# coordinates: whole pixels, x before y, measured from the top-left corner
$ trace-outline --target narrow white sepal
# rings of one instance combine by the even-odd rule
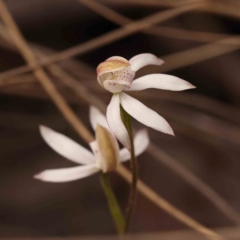
[[[92,127],[95,132],[97,125],[98,124],[108,129],[109,129],[106,119],[106,118],[101,112],[99,109],[93,106],[90,106],[90,122]]]
[[[150,141],[149,138],[148,133],[146,129],[142,129],[138,131],[135,136],[134,141],[135,156],[138,156],[144,152],[148,146]],[[124,148],[120,150],[120,161],[122,162],[126,161],[130,159],[130,155],[129,151],[125,148]]]
[[[78,144],[74,141],[64,135],[57,132],[45,126],[40,126],[40,132],[43,138],[48,145],[55,151],[62,156],[76,163],[81,164],[90,164],[95,162],[95,160],[93,154],[89,151]]]
[[[161,65],[165,62],[164,61],[158,58],[154,55],[149,53],[144,53],[142,54],[137,55],[133,57],[129,60],[129,61],[131,65],[131,69],[136,72],[137,71],[141,68],[148,65]]]
[[[151,88],[174,91],[180,91],[195,88],[195,86],[188,82],[184,80],[177,77],[165,74],[151,74],[139,78],[133,81],[130,87],[131,88],[124,88],[124,91],[138,91],[150,88]]]
[[[97,168],[95,164],[91,164],[91,165],[82,166],[67,168],[58,169],[46,170],[34,176],[35,179],[37,179],[48,182],[67,182],[77,180],[91,175],[99,171],[100,169]]]
[[[122,121],[120,111],[120,101],[119,94],[114,94],[112,97],[110,104],[108,105],[107,112],[107,120],[109,127],[118,140],[122,143],[124,147],[125,147],[129,150],[131,149],[131,145],[128,133]]]
[[[156,130],[172,135],[174,135],[173,131],[169,124],[168,124],[166,120],[157,113],[146,106],[139,101],[128,95],[124,93],[121,93],[120,97],[122,106],[128,114],[143,124]]]

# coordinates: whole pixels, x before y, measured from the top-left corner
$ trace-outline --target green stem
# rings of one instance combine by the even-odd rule
[[[118,203],[114,193],[111,186],[108,174],[106,173],[102,173],[101,176],[101,184],[108,202],[108,204],[112,217],[115,222],[116,227],[118,231],[119,235],[123,235],[125,231],[125,221]]]
[[[125,232],[128,232],[129,230],[130,225],[136,200],[137,190],[138,170],[137,164],[137,160],[135,156],[134,146],[133,137],[132,127],[131,122],[131,117],[120,105],[121,113],[121,117],[124,124],[128,132],[130,138],[131,148],[130,155],[131,153],[131,162],[132,178],[132,182],[131,186],[129,199],[128,206],[126,212],[126,217]]]

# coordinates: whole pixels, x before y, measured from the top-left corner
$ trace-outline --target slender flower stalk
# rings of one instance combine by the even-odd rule
[[[130,153],[131,157],[130,161],[131,161],[132,180],[130,193],[129,200],[126,212],[126,219],[125,228],[125,232],[128,232],[129,230],[132,217],[136,201],[137,191],[138,171],[138,166],[137,159],[135,156],[135,152],[133,140],[133,136],[131,120],[131,116],[121,107],[120,106],[121,113],[121,117],[124,124],[128,132],[130,140],[131,145],[131,149]]]
[[[107,199],[111,213],[116,225],[119,234],[123,234],[125,230],[125,223],[119,206],[109,181],[107,174],[108,172],[113,171],[117,168],[118,164],[129,160],[131,156],[126,148],[120,150],[116,139],[109,129],[104,115],[99,110],[94,107],[90,107],[90,121],[93,128],[95,130],[96,140],[90,143],[92,153],[69,138],[47,127],[43,126],[40,127],[40,132],[44,140],[51,148],[64,157],[71,161],[82,165],[80,166],[60,169],[46,170],[34,176],[37,179],[49,182],[65,182],[72,181],[86,177],[100,171],[102,172],[101,183]],[[136,151],[136,155],[141,154],[147,147],[149,143],[149,139],[145,129],[138,131],[134,139],[134,144]]]
[[[113,219],[114,219],[116,227],[118,231],[119,235],[123,235],[126,233],[125,228],[125,220],[123,215],[116,198],[111,186],[109,178],[108,173],[101,173],[101,184],[108,202],[109,209],[111,213]]]

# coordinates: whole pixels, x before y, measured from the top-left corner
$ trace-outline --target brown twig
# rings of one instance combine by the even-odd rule
[[[201,6],[201,4],[192,4],[194,5],[185,6],[174,9],[164,11],[164,12],[157,13],[149,17],[127,24],[123,27],[101,36],[87,42],[52,55],[44,58],[38,61],[36,61],[31,65],[19,67],[9,71],[3,72],[5,73],[0,74],[0,80],[7,78],[34,70],[41,66],[45,66],[71,57],[91,51],[99,47],[120,39],[130,35],[147,28],[151,25],[159,23],[176,16],[181,14],[192,10]]]
[[[145,29],[154,24],[159,23],[173,17],[192,10],[197,9],[207,11],[228,15],[235,16],[240,19],[239,7],[231,8],[229,14],[229,6],[223,3],[219,4],[218,2],[217,4],[205,2],[196,3],[190,4],[174,9],[165,11],[132,23],[130,23],[119,29],[115,30],[100,37],[94,39],[87,42],[63,51],[54,55],[45,58],[37,62],[33,65],[29,66],[25,66],[19,67],[9,71],[4,72],[0,75],[0,79],[8,78],[13,76],[31,71],[41,66],[43,66],[80,54],[86,53],[86,52],[107,44],[114,41],[132,34],[141,30]]]
[[[149,28],[142,30],[142,32],[147,34],[167,37],[186,40],[201,42],[212,42],[232,37],[231,35],[227,34],[210,33],[206,32],[196,31],[190,31],[181,29],[177,29],[168,27],[154,26],[150,26]],[[100,3],[94,0],[78,0],[78,1],[86,6],[103,17],[121,26],[123,26],[131,22],[132,22],[132,20],[107,7]],[[240,47],[240,41],[236,42],[223,42],[223,44],[228,44],[239,45]]]
[[[66,119],[71,123],[74,128],[85,140],[89,142],[93,140],[93,138],[78,119],[72,111],[64,99],[60,95],[48,76],[41,68],[34,70],[34,74],[56,105]],[[21,33],[15,23],[12,17],[8,11],[3,1],[0,0],[0,7],[1,15],[2,19],[8,27],[11,36],[16,45],[19,49],[23,56],[29,64],[30,67],[36,63],[36,59],[34,55],[28,46]]]
[[[229,0],[230,1],[222,0],[215,0],[211,1],[207,0],[158,0],[147,0],[149,1],[141,0],[103,0],[106,1],[111,2],[111,4],[134,4],[146,6],[161,7],[178,7],[183,5],[194,4],[202,4],[202,6],[194,10],[196,11],[207,12],[220,15],[238,19],[240,18],[240,5],[239,1]]]
[[[140,179],[138,182],[138,190],[142,193],[147,193],[147,198],[149,199],[159,207],[163,207],[164,205],[164,210],[171,214],[174,213],[174,217],[182,222],[184,219],[184,223],[188,225],[190,227],[198,231],[206,236],[207,238],[212,239],[224,239],[223,237],[217,234],[211,230],[206,228],[180,211],[158,195],[143,182]],[[117,169],[120,174],[124,177],[127,182],[131,182],[131,174],[128,173],[125,168],[123,168],[121,164],[118,169]]]

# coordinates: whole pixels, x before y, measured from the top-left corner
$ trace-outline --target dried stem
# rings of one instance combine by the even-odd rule
[[[77,132],[82,135],[83,139],[89,142],[93,141],[94,139],[84,127],[82,123],[78,119],[70,108],[66,102],[59,93],[45,72],[41,69],[34,70],[34,74],[51,98],[63,115],[72,125]],[[11,36],[16,45],[19,49],[23,56],[30,66],[34,65],[37,61],[34,55],[28,46],[21,33],[17,27],[12,17],[9,13],[3,1],[0,0],[0,6],[1,16],[3,20],[8,27]]]
[[[141,4],[146,6],[163,7],[179,7],[183,5],[197,4],[201,4],[201,6],[195,10],[198,10],[196,11],[207,12],[217,14],[238,19],[240,18],[240,5],[239,1],[231,0],[228,1],[224,0],[208,1],[210,0],[156,0],[147,0],[149,1],[141,0],[106,0],[104,1],[109,1],[114,4],[133,4],[133,3],[138,5]]]
[[[200,224],[170,204],[151,189],[143,182],[140,179],[138,182],[138,190],[142,193],[150,200],[156,204],[158,206],[164,207],[163,209],[170,214],[174,214],[174,217],[182,222],[182,219],[186,225],[194,229],[203,234],[210,239],[219,240],[225,239],[224,238],[216,233]],[[131,181],[131,174],[125,170],[122,165],[120,165],[117,170],[125,179],[126,181],[130,183]],[[147,194],[147,195],[144,194],[148,193]]]
[[[150,26],[150,27],[141,31],[142,32],[146,34],[162,36],[174,38],[187,40],[201,42],[212,42],[220,40],[225,38],[229,38],[233,36],[226,34],[224,34],[212,33],[196,31],[190,31],[181,29],[177,29],[168,27],[154,26]],[[113,22],[122,26],[123,26],[131,22],[132,22],[132,20],[107,7],[100,3],[96,1],[92,0],[78,0],[78,1],[86,6],[103,17]],[[228,44],[239,45],[240,47],[240,41],[236,42],[224,42],[221,44]]]
[[[41,66],[45,66],[71,57],[91,51],[99,47],[128,36],[142,30],[147,28],[152,25],[165,21],[171,18],[192,10],[198,8],[202,4],[192,4],[192,5],[180,7],[175,9],[168,10],[154,14],[141,20],[130,23],[125,25],[121,28],[114,30],[111,32],[96,38],[87,42],[52,55],[44,58],[38,61],[34,61],[31,65],[19,67],[5,72],[0,75],[0,79],[8,78],[13,76],[31,71]]]

